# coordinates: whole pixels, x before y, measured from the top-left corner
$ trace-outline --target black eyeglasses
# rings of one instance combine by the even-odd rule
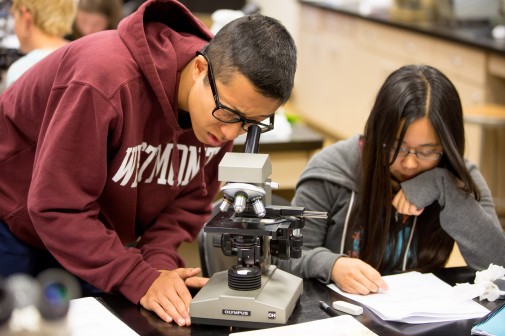
[[[214,100],[216,105],[212,112],[213,117],[221,122],[230,124],[235,123],[242,123],[242,129],[247,132],[249,127],[254,124],[260,127],[261,133],[268,132],[274,128],[274,124],[275,114],[269,115],[269,124],[262,123],[255,120],[247,119],[242,116],[240,112],[234,110],[224,105],[220,102],[215,81],[211,64],[209,59],[206,54],[202,51],[198,51],[196,55],[202,55],[206,59],[208,66],[208,76],[210,85]]]
[[[435,161],[441,159],[443,155],[443,152],[433,151],[423,151],[415,150],[404,147],[396,148],[398,147],[391,147],[390,150],[390,156],[392,157],[394,156],[396,152],[398,152],[397,156],[400,157],[405,157],[409,155],[410,154],[415,154],[418,159],[425,160]]]

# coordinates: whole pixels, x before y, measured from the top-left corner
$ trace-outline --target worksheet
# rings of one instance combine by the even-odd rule
[[[228,336],[301,336],[314,335],[314,331],[318,330],[316,334],[328,336],[378,336],[350,315],[344,315],[340,316],[302,323],[277,327],[233,333]]]
[[[68,315],[68,328],[71,336],[112,336],[139,336],[132,329],[113,314],[93,297],[85,297],[70,301],[70,307]]]
[[[469,286],[465,287],[452,287],[431,273],[410,272],[382,277],[389,286],[389,290],[367,295],[348,294],[339,289],[334,283],[327,286],[342,295],[367,307],[384,320],[416,324],[451,321],[464,319],[479,318],[487,314],[489,310],[472,299],[477,296],[476,287]]]

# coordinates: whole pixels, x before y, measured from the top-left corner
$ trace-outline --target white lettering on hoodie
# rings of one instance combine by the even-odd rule
[[[175,146],[171,143],[157,146],[149,145],[143,141],[143,143],[127,149],[121,165],[112,179],[124,186],[130,183],[132,188],[136,188],[138,183],[156,183],[162,185],[173,185],[174,181],[174,171],[171,162],[172,152]],[[177,149],[180,153],[180,161],[178,181],[180,186],[186,186],[200,170],[200,154],[201,146],[189,146],[182,144],[177,144]],[[219,152],[221,148],[217,147],[205,147],[205,165]]]

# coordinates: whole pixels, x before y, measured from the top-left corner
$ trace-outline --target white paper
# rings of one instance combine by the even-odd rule
[[[70,309],[68,315],[68,324],[71,336],[103,336],[108,336],[112,335],[117,336],[124,336],[139,335],[113,314],[99,302],[94,298],[88,297],[72,300],[70,303]]]
[[[458,289],[452,287],[432,274],[424,274],[417,272],[409,272],[401,274],[382,277],[389,286],[389,291],[364,296],[360,295],[345,293],[334,284],[328,285],[331,289],[348,298],[363,304],[384,320],[410,323],[415,324],[450,321],[483,317],[489,310],[471,299],[473,294],[465,295]]]
[[[367,328],[353,317],[348,315],[334,317],[308,322],[284,326],[234,333],[233,333],[228,336],[304,336],[318,334],[328,336],[378,336]]]

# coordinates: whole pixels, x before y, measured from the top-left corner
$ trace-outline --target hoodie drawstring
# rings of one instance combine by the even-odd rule
[[[417,215],[414,219],[412,227],[407,244],[404,255],[402,266],[402,271],[405,271],[406,269],[409,252],[410,246],[413,239],[415,227],[416,227],[417,217]]]
[[[351,197],[348,210],[346,215],[342,237],[341,239],[340,254],[344,254],[345,237],[347,233],[347,229],[349,225],[349,221],[351,210],[354,202],[355,194],[354,190],[351,194]],[[412,242],[417,221],[417,216],[414,218],[412,227],[407,244],[403,258],[402,266],[402,270],[405,271],[406,269],[408,258],[410,247]]]
[[[344,228],[341,241],[340,254],[344,254],[344,250],[345,240],[347,229],[349,224],[349,220],[354,201],[355,193],[356,192],[352,191],[348,210],[346,216],[344,224]]]
[[[206,155],[205,146],[203,143],[202,146],[200,148],[200,162],[201,178],[201,182],[202,196],[207,196],[208,193],[206,185],[205,176],[205,165]]]
[[[179,181],[178,177],[179,173],[180,159],[179,152],[177,144],[179,134],[178,130],[174,130],[172,138],[172,142],[174,146],[172,153],[172,166],[174,174],[173,180],[173,184],[172,189],[177,190],[179,190]]]

